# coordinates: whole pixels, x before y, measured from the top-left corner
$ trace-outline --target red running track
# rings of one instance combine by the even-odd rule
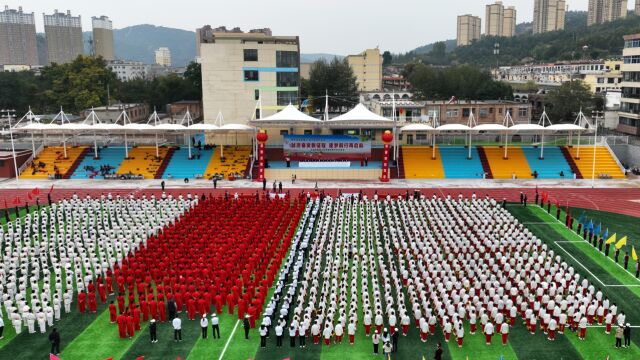
[[[558,199],[563,207],[568,203],[570,207],[576,207],[607,211],[636,217],[640,217],[640,188],[616,188],[600,189],[578,188],[539,188],[539,192],[548,192],[553,203]],[[461,193],[465,196],[469,196],[474,192],[479,196],[487,195],[498,200],[519,201],[519,192],[525,192],[528,196],[529,202],[533,202],[535,195],[534,188],[438,188],[417,188],[424,194],[431,196],[435,194],[439,196],[448,195],[456,196]],[[162,193],[160,189],[54,189],[51,193],[52,200],[55,201],[70,197],[76,194],[83,197],[88,195],[94,197],[108,194],[125,196],[132,194],[139,196],[145,195],[149,196],[154,195],[158,196]],[[189,193],[200,196],[201,194],[221,196],[227,191],[231,197],[236,191],[241,195],[255,195],[256,190],[244,188],[232,189],[209,189],[196,188],[192,189],[167,189],[166,193],[174,195],[185,195]],[[14,206],[13,201],[17,195],[20,199],[19,206],[24,206],[26,202],[33,206],[36,196],[32,195],[32,200],[28,196],[30,189],[0,189],[0,209],[5,208],[3,198],[10,208]],[[414,188],[402,188],[388,189],[379,190],[380,195],[393,194],[391,195],[403,194],[408,190],[413,193]],[[41,204],[47,203],[47,190],[41,190],[38,196]],[[284,191],[291,191],[291,195],[295,195],[301,192],[314,191],[311,189],[291,188]],[[376,189],[368,188],[362,190],[365,195],[372,196]],[[335,188],[325,190],[326,194],[335,196],[339,190]],[[344,189],[343,193],[356,193],[358,189]]]

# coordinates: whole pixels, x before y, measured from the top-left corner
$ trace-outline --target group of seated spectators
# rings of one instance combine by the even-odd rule
[[[113,174],[115,169],[116,168],[112,166],[107,164],[105,165],[101,165],[98,171],[94,166],[88,165],[84,167],[84,170],[93,174],[90,176],[94,177],[99,175],[104,177],[104,176]]]

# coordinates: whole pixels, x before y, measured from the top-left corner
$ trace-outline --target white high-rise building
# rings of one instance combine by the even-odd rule
[[[156,50],[155,51],[155,62],[158,66],[159,65],[167,67],[170,67],[172,63],[171,60],[171,53],[169,48],[165,47],[161,47]]]

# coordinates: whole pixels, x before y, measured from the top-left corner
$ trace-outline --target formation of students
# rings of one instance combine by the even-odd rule
[[[373,201],[363,197],[320,198],[311,200],[272,298],[263,317],[261,331],[263,347],[273,327],[278,338],[288,328],[292,343],[297,336],[301,347],[306,336],[316,344],[341,343],[347,334],[352,345],[358,330],[384,343],[398,333],[407,337],[412,332],[426,342],[439,326],[447,342],[453,339],[463,347],[466,327],[471,334],[482,333],[488,346],[497,335],[503,345],[507,344],[511,327],[520,319],[532,334],[542,330],[550,341],[570,327],[582,341],[586,338],[588,325],[604,324],[607,334],[615,324],[625,324],[625,314],[598,289],[544,244],[493,199],[433,198],[411,196],[380,199],[375,195]]]
[[[71,198],[44,208],[8,223],[6,229],[0,227],[0,295],[3,307],[17,334],[22,333],[24,326],[30,334],[38,331],[43,333],[65,314],[71,312],[76,293],[78,311],[96,313],[98,301],[106,302],[107,294],[111,293],[114,279],[112,269],[119,267],[126,255],[144,246],[148,237],[155,234],[197,203],[197,199],[175,198],[171,196],[159,198],[113,197],[109,194],[96,199],[87,197],[82,199],[75,195]]]

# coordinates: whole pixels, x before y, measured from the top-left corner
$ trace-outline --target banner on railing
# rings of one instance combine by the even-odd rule
[[[298,158],[328,159],[343,158],[353,158],[354,156],[360,158],[367,158],[371,156],[371,141],[361,139],[357,136],[339,135],[285,135],[283,149],[286,156]]]

